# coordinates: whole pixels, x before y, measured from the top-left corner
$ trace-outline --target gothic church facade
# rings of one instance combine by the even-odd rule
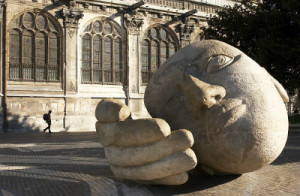
[[[81,0],[77,1],[37,0],[2,0],[0,9],[1,63],[0,69],[1,95],[1,125],[0,132],[38,132],[46,125],[42,118],[43,114],[52,109],[52,123],[53,131],[95,131],[95,120],[94,114],[97,103],[104,98],[113,98],[121,100],[131,108],[133,118],[147,117],[148,114],[143,102],[144,93],[147,83],[156,69],[167,59],[182,47],[200,39],[201,27],[205,25],[207,18],[216,14],[217,10],[227,5],[233,5],[236,1],[222,0],[146,0],[142,1],[130,0]]]

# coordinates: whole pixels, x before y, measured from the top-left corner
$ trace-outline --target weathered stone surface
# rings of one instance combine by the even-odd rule
[[[123,121],[130,117],[130,109],[124,104],[120,101],[115,99],[103,99],[97,106],[95,111],[95,115],[98,121],[105,123],[115,122],[119,121]]]
[[[136,120],[128,119],[124,121],[111,122],[107,123],[99,122],[96,123],[96,129],[101,143],[104,147],[105,155],[115,176],[120,179],[135,181],[140,183],[153,184],[178,185],[185,183],[188,178],[187,171],[192,169],[196,166],[197,160],[195,154],[190,148],[194,142],[193,136],[190,131],[182,129],[172,132],[167,122],[162,119],[154,118],[148,119],[138,119]],[[107,115],[111,113],[102,114],[102,120]],[[100,103],[98,110],[102,110],[102,105]]]
[[[105,148],[105,152],[106,158],[111,165],[125,167],[142,165],[157,161],[178,152],[186,149],[192,147],[194,140],[191,132],[181,129],[183,130],[172,131],[172,133],[166,138],[157,142],[151,143],[147,145],[128,147],[122,147],[110,146]]]
[[[195,141],[193,148],[197,156],[199,166],[211,174],[240,174],[256,170],[270,163],[279,156],[287,140],[288,122],[284,101],[288,100],[287,94],[281,85],[260,66],[238,49],[219,41],[213,40],[206,40],[186,46],[166,61],[154,74],[147,87],[145,94],[145,104],[151,116],[164,119],[168,122],[172,130],[181,129],[189,129],[193,134]]]
[[[111,168],[116,177],[120,179],[124,179],[136,181],[145,180],[151,180],[158,179],[184,172],[192,169],[197,165],[197,160],[195,154],[191,149],[187,149],[187,150],[180,152],[174,154],[163,159],[159,161],[148,164],[135,167],[119,167],[111,166]]]
[[[186,47],[170,58],[153,76],[147,87],[145,95],[145,105],[153,117],[164,119],[164,126],[168,127],[168,122],[172,130],[183,129],[190,130],[193,135],[186,131],[190,136],[177,134],[181,131],[173,132],[168,138],[166,133],[159,138],[147,140],[157,133],[149,130],[154,130],[151,119],[137,120],[128,120],[106,124],[97,123],[97,131],[105,148],[105,153],[113,172],[117,178],[153,184],[180,184],[186,182],[188,177],[185,172],[195,167],[198,158],[199,168],[211,175],[218,174],[240,174],[256,170],[272,162],[281,152],[287,140],[288,122],[284,101],[288,101],[287,94],[281,85],[261,67],[255,62],[237,49],[222,42],[214,40],[206,40]],[[194,137],[195,141],[192,151],[189,147],[194,143],[189,139]]]
[[[131,120],[131,119],[114,123],[106,123],[96,122],[96,129],[100,139],[101,144],[104,146],[112,145],[125,147],[126,146],[136,146],[143,145],[161,140],[168,136],[171,132],[169,125],[165,121],[161,119],[157,119],[153,118],[154,119],[143,119]]]

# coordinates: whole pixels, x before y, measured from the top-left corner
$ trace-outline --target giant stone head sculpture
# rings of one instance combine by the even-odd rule
[[[145,104],[152,117],[165,119],[173,129],[187,129],[191,131],[194,137],[195,143],[193,147],[198,160],[198,166],[210,174],[239,174],[256,170],[270,163],[277,158],[283,149],[287,139],[288,127],[288,120],[284,102],[288,101],[288,96],[283,88],[267,71],[238,49],[219,41],[213,40],[207,40],[192,44],[182,49],[166,61],[154,74],[147,87],[145,94]]]

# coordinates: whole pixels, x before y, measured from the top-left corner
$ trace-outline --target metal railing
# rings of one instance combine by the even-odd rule
[[[10,63],[9,66],[9,80],[14,81],[32,81],[49,82],[53,81],[54,82],[58,82],[59,80],[59,76],[60,72],[59,67],[60,69],[60,65],[49,65],[39,66],[35,64],[14,64]]]
[[[80,81],[84,84],[120,84],[124,83],[124,71],[122,70],[116,70],[112,71],[112,70],[93,69],[93,71],[91,74],[91,70],[86,68],[82,68],[82,81]],[[92,74],[93,78],[91,76]]]

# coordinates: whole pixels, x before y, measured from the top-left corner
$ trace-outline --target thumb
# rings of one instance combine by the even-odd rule
[[[95,115],[97,119],[100,123],[110,123],[114,122],[123,121],[129,118],[130,118],[131,112],[128,106],[121,102],[121,101],[114,99],[103,99],[103,100],[99,102],[97,106],[95,111]]]

